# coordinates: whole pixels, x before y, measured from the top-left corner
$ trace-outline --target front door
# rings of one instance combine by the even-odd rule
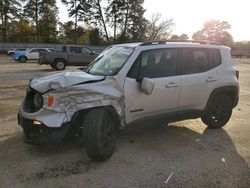
[[[38,49],[33,49],[29,51],[28,55],[28,59],[31,60],[37,60],[39,58],[39,54]]]
[[[176,76],[177,68],[177,49],[164,49],[159,49],[141,52],[141,53],[133,65],[127,76],[125,80],[124,90],[125,94],[125,109],[126,123],[130,123],[137,120],[153,116],[163,115],[169,113],[174,113],[178,110],[180,89],[181,87],[180,76]],[[153,91],[151,95],[147,95],[140,90],[140,81],[136,81],[145,78],[145,77],[150,78],[154,81],[155,85]]]

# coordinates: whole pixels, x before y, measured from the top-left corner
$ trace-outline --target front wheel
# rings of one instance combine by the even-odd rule
[[[21,56],[19,59],[21,63],[25,63],[27,60],[28,59],[24,56]]]
[[[201,119],[203,122],[205,124],[210,128],[214,129],[223,127],[229,120],[231,116],[233,107],[232,101],[230,97],[222,94],[217,96],[213,99],[206,112],[201,118]]]
[[[50,66],[56,70],[64,70],[66,65],[65,61],[61,59],[58,59],[57,61],[56,59],[53,65],[54,66]]]
[[[99,161],[103,161],[109,159],[115,150],[116,136],[115,122],[112,116],[107,110],[99,108],[100,109],[94,109],[90,111],[89,111],[84,120],[83,127],[83,134],[86,146],[86,150],[89,157],[94,160]]]

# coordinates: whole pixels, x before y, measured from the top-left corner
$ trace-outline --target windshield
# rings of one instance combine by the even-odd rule
[[[110,76],[114,75],[118,72],[129,57],[133,51],[134,49],[133,47],[115,46],[111,47],[110,47],[102,52],[92,63],[87,66],[86,71],[88,73],[97,75]]]

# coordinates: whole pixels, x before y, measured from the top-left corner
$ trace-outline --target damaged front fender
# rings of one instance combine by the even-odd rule
[[[120,119],[121,126],[125,126],[124,109],[124,98],[122,90],[116,85],[115,87],[114,83],[117,83],[112,79],[106,79],[106,80],[99,82],[88,84],[77,85],[62,89],[63,90],[53,90],[43,95],[44,103],[44,108],[53,111],[65,114],[65,119],[64,117],[63,123],[70,122],[74,114],[79,111],[92,108],[101,107],[112,106],[116,111]],[[48,100],[53,96],[53,104],[48,104]]]

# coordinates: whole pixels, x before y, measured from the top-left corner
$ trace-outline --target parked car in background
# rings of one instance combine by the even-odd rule
[[[15,51],[26,51],[26,48],[17,48],[15,49],[14,49],[7,51],[7,54],[11,56],[14,56]]]
[[[52,52],[57,51],[53,48],[47,48]]]
[[[51,52],[51,50],[47,48],[30,48],[32,49],[28,49],[25,51],[15,51],[13,59],[16,61],[21,61],[19,62],[24,63],[29,60],[38,60],[39,58],[39,52]]]
[[[41,52],[40,55],[38,62],[40,65],[45,64],[49,64],[53,69],[58,70],[64,70],[66,66],[71,65],[86,65],[93,61],[99,54],[94,51],[91,49],[85,46],[75,45],[65,45],[62,50],[62,52],[51,52],[49,53],[45,52]]]

